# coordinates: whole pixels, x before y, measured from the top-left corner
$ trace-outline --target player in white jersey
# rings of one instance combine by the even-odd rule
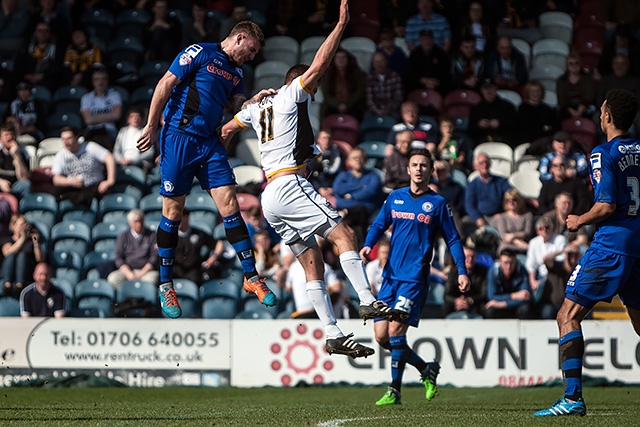
[[[324,197],[320,196],[304,177],[307,162],[318,154],[309,118],[309,103],[321,77],[331,61],[339,44],[340,38],[349,19],[348,0],[341,0],[339,23],[320,47],[311,65],[297,64],[287,72],[284,85],[279,89],[277,94],[266,97],[259,103],[249,104],[221,129],[221,136],[225,144],[238,131],[253,126],[259,138],[262,165],[267,177],[267,186],[263,192],[261,201],[265,217],[290,247],[304,268],[307,280],[307,292],[321,321],[324,325],[327,338],[327,351],[356,357],[372,355],[375,351],[350,339],[351,335],[345,336],[338,326],[324,282],[324,268],[321,252],[314,235],[325,237],[336,246],[343,271],[358,293],[361,303],[359,312],[362,319],[381,318],[395,320],[405,316],[404,312],[389,308],[385,303],[376,300],[370,290],[363,264],[357,252],[355,234],[351,228],[344,224],[335,209]]]

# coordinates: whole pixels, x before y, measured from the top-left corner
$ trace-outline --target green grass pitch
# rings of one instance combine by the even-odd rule
[[[88,426],[162,426],[320,426],[324,427],[353,426],[492,426],[610,426],[619,427],[640,425],[640,388],[634,387],[587,388],[584,394],[588,410],[587,417],[569,417],[535,418],[531,415],[534,411],[548,406],[563,393],[560,388],[521,388],[517,389],[495,388],[453,388],[441,387],[435,399],[430,402],[424,400],[424,389],[416,387],[405,387],[403,391],[403,405],[378,407],[373,404],[386,390],[382,387],[310,387],[306,388],[270,388],[248,389],[226,388],[165,388],[161,389],[135,388],[64,389],[8,388],[0,389],[0,426],[43,426],[47,427]]]

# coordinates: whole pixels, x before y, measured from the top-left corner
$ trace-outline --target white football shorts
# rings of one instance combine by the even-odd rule
[[[265,218],[281,237],[286,244],[306,242],[313,238],[312,245],[316,245],[314,235],[325,237],[343,220],[334,207],[323,197],[317,193],[311,183],[304,178],[296,174],[292,174],[279,177],[267,185],[261,196],[261,203]]]

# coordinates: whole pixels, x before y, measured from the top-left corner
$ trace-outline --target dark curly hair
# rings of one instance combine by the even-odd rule
[[[606,108],[609,112],[612,118],[615,128],[621,130],[628,131],[631,126],[638,111],[638,101],[631,91],[620,89],[610,89],[605,96]]]

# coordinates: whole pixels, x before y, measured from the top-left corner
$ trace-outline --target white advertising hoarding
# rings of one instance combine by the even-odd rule
[[[177,369],[192,370],[213,369],[228,370],[230,366],[229,358],[230,346],[230,321],[182,320],[168,321],[160,319],[49,319],[38,324],[30,333],[27,344],[27,354],[30,368],[64,368],[68,367],[93,369],[98,368],[119,369],[123,368],[146,369]]]
[[[409,328],[408,343],[426,362],[437,358],[442,366],[439,383],[460,386],[521,386],[538,384],[561,376],[557,342],[557,325],[551,321],[478,320],[469,321],[422,320],[419,328]],[[353,332],[359,341],[376,349],[376,354],[367,358],[352,359],[337,355],[329,356],[323,349],[325,338],[321,325],[318,320],[290,321],[263,323],[259,329],[249,321],[233,321],[232,336],[244,338],[233,340],[232,354],[231,383],[236,386],[257,386],[261,385],[284,386],[295,385],[301,381],[309,383],[330,383],[344,381],[350,383],[378,384],[390,382],[390,353],[380,348],[375,342],[371,322],[366,326],[355,320],[338,322],[344,331]],[[585,337],[585,365],[584,374],[632,383],[640,383],[640,340],[628,321],[588,322],[584,323]],[[405,382],[416,382],[419,378],[418,371],[407,365],[404,375]]]
[[[294,386],[300,382],[324,384],[341,382],[371,384],[389,383],[391,354],[375,344],[372,320],[365,326],[361,320],[340,320],[340,327],[347,333],[354,332],[356,339],[376,349],[376,354],[366,358],[353,359],[340,355],[329,356],[324,350],[325,336],[319,320],[240,320],[100,319],[40,319],[0,318],[0,386],[9,386],[13,382],[44,375],[72,375],[79,372],[89,372],[117,379],[131,386],[158,387],[166,385],[192,385],[253,387],[258,386]],[[439,383],[460,386],[521,386],[537,384],[560,376],[557,328],[554,321],[480,320],[422,320],[419,328],[409,328],[408,343],[426,361],[438,359],[442,367]],[[628,321],[584,321],[583,326],[585,337],[584,375],[640,384],[640,340]],[[420,378],[414,367],[406,366],[404,382],[416,382]]]

